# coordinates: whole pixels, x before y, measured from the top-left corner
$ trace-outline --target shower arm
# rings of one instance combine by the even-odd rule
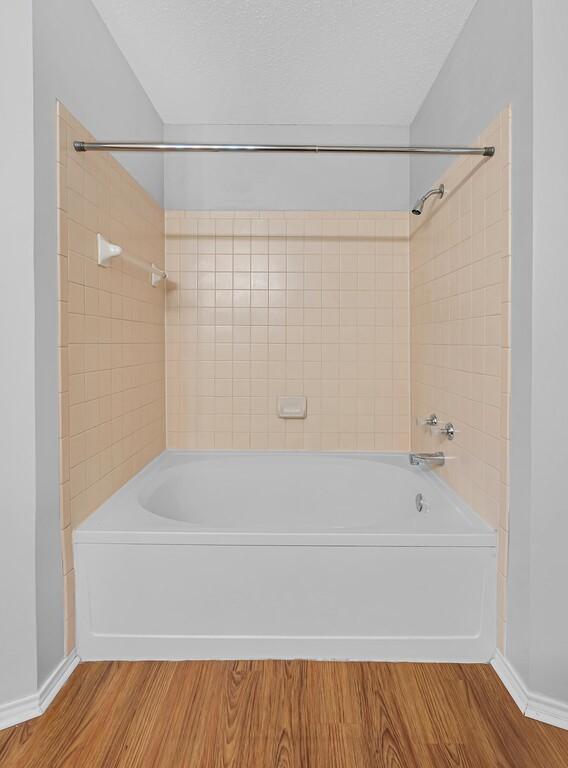
[[[445,188],[444,184],[440,184],[438,187],[432,188],[419,198],[414,205],[411,210],[412,213],[416,215],[421,215],[423,210],[424,205],[427,200],[434,195],[438,195],[442,199],[445,193]]]
[[[314,153],[347,153],[370,154],[413,154],[436,155],[474,155],[492,157],[495,153],[495,146],[473,147],[448,146],[444,147],[428,146],[396,146],[330,145],[230,144],[194,144],[159,142],[131,142],[115,141],[95,142],[77,140],[72,143],[76,152],[100,151],[119,152],[248,152],[287,153],[301,152]]]
[[[425,202],[434,195],[438,195],[443,198],[444,190],[444,185],[440,185],[439,187],[431,189],[422,197],[419,199],[423,202]]]

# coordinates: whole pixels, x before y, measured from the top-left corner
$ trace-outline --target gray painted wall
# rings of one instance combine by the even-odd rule
[[[98,14],[89,0],[33,0],[33,13],[35,165],[35,331],[37,486],[36,545],[38,636],[38,675],[40,684],[61,660],[63,652],[63,607],[59,525],[58,470],[57,273],[56,246],[56,99],[60,100],[97,137],[144,139],[161,137],[162,125],[160,119]],[[163,162],[161,156],[123,156],[119,158],[136,179],[161,203],[163,193]],[[13,131],[18,130],[20,118],[15,113]]]
[[[168,209],[337,210],[400,210],[408,207],[409,159],[403,156],[303,155],[237,154],[170,154],[165,158],[165,204]],[[404,126],[230,125],[199,125],[193,126],[165,125],[165,140],[217,143],[408,144],[408,128]]]
[[[566,607],[566,590],[568,583],[568,508],[566,490],[566,473],[568,414],[565,406],[568,375],[568,306],[566,300],[566,287],[568,283],[568,261],[566,257],[566,180],[568,176],[568,107],[565,78],[568,65],[568,51],[565,38],[568,27],[568,6],[565,0],[548,0],[534,4],[534,157],[533,312],[532,441],[533,507],[531,521],[531,550],[530,573],[531,603],[531,659],[530,686],[533,690],[568,704],[568,611]]]
[[[0,400],[2,432],[0,443],[0,458],[2,495],[0,506],[0,705],[34,694],[37,686],[34,518],[35,514],[34,334],[33,297],[34,292],[33,211],[34,197],[33,154],[30,150],[33,140],[32,1],[28,0],[4,0],[0,5],[0,71],[11,75],[0,77],[0,105],[7,106],[15,121],[0,119],[0,143],[2,147],[2,183],[0,187],[0,235],[2,243],[0,279],[2,283],[0,309],[0,356],[3,374],[0,378]]]
[[[479,0],[411,127],[410,135],[412,143],[470,143],[507,103],[512,103],[512,160],[512,363],[510,536],[507,656],[525,681],[529,681],[529,558],[531,495],[530,415],[531,409],[532,191],[532,0]],[[447,165],[447,161],[419,159],[411,161],[411,193],[415,195],[427,189]]]

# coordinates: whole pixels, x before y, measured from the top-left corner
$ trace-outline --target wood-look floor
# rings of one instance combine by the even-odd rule
[[[489,665],[457,665],[256,661],[252,662],[140,662],[82,663],[45,715],[23,725],[0,732],[0,765],[4,768],[100,768],[130,767],[293,768],[568,768],[568,732],[523,718]]]

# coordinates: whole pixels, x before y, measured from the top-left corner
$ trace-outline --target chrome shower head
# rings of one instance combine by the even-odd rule
[[[421,215],[423,210],[424,203],[429,197],[436,194],[440,196],[441,199],[444,196],[445,188],[443,184],[438,187],[431,189],[416,201],[416,202],[412,209],[412,213],[415,215]]]

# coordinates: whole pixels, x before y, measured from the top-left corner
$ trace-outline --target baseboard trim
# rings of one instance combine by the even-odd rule
[[[568,730],[568,704],[548,697],[537,694],[531,694],[527,708],[525,712],[526,716],[554,726]]]
[[[63,659],[37,692],[26,697],[12,701],[0,706],[0,730],[16,725],[39,716],[45,712],[57,694],[65,684],[81,660],[74,650],[73,652]]]
[[[490,664],[523,714],[527,717],[561,728],[568,730],[568,704],[530,691],[511,664],[498,650]]]
[[[527,689],[515,670],[500,651],[496,651],[495,655],[491,662],[491,665],[522,713],[525,714],[527,709],[529,699]]]

